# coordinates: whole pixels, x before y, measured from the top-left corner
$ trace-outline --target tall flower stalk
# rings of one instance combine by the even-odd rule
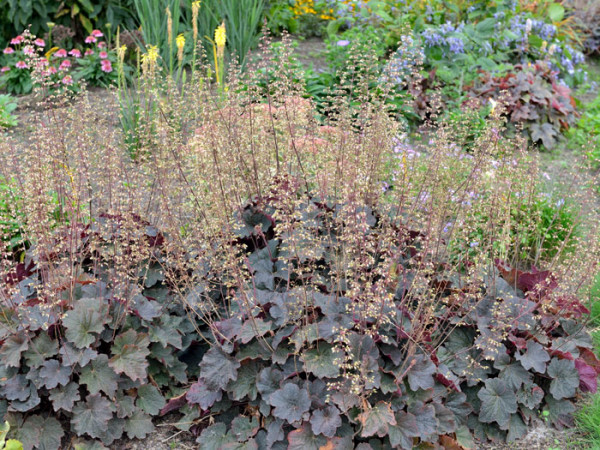
[[[221,89],[223,84],[224,66],[224,54],[226,42],[226,28],[224,20],[222,24],[217,27],[214,34],[213,51],[215,70],[216,81]]]

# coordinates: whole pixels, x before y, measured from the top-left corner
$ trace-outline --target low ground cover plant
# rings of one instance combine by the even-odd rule
[[[598,262],[597,227],[586,207],[555,229],[568,234],[550,238],[552,252],[536,251],[535,267],[515,244],[513,224],[534,232],[541,225],[526,214],[513,217],[513,211],[537,201],[539,175],[535,158],[522,138],[502,136],[506,118],[501,107],[491,112],[465,153],[455,138],[455,128],[443,121],[428,123],[425,141],[410,142],[387,97],[391,93],[367,59],[352,65],[321,116],[305,93],[302,77],[292,64],[276,64],[288,52],[286,45],[273,52],[266,48],[244,73],[232,69],[225,85],[212,86],[205,65],[184,95],[173,81],[159,83],[161,74],[149,62],[143,66],[140,100],[154,112],[140,117],[138,150],[132,155],[121,130],[110,125],[118,120],[118,109],[99,110],[83,92],[68,107],[43,110],[27,143],[4,134],[0,141],[0,169],[10,200],[7,217],[19,217],[19,229],[0,223],[5,246],[1,259],[0,402],[12,434],[27,447],[59,448],[73,435],[111,445],[122,436],[142,437],[151,431],[153,415],[183,412],[179,427],[197,434],[200,448],[312,448],[359,445],[409,447],[423,443],[471,448],[474,440],[516,440],[543,410],[557,428],[571,423],[577,391],[595,391],[599,364],[584,326],[586,309],[579,299]]]

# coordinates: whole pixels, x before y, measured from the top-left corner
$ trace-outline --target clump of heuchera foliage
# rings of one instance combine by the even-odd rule
[[[136,218],[103,216],[93,225],[81,226],[77,252],[86,262],[79,266],[80,273],[72,278],[49,280],[42,264],[37,264],[29,255],[4,276],[1,336],[0,363],[0,415],[8,419],[25,449],[37,448],[58,449],[71,432],[86,438],[100,439],[106,446],[126,435],[130,438],[142,438],[155,429],[151,419],[166,403],[162,390],[166,387],[187,381],[188,367],[178,358],[187,350],[194,339],[194,329],[180,303],[175,303],[163,283],[159,266],[147,264],[141,267],[138,284],[132,284],[118,293],[113,284],[102,281],[110,279],[109,269],[91,262],[102,246],[127,245],[121,235],[126,223],[134,226],[127,231],[133,232],[150,258],[159,253],[164,239],[154,228]],[[51,261],[57,261],[66,256],[66,250],[57,248],[56,254],[50,255]],[[58,315],[48,310],[48,305],[53,302],[60,306],[64,313]]]
[[[554,147],[563,130],[567,130],[575,122],[577,115],[575,108],[575,101],[571,95],[571,89],[557,80],[556,75],[545,62],[540,61],[532,65],[515,65],[514,70],[503,76],[494,76],[488,73],[482,73],[480,79],[469,88],[469,92],[476,98],[486,101],[491,100],[505,104],[507,114],[511,123],[521,125],[533,142],[541,142],[546,148],[550,149]]]
[[[233,66],[226,90],[213,90],[202,66],[182,96],[175,82],[158,83],[159,71],[146,63],[139,97],[150,112],[138,124],[139,148],[133,160],[121,131],[110,127],[116,120],[82,95],[70,106],[41,113],[27,143],[4,135],[0,144],[0,174],[10,187],[6,214],[22,222],[19,237],[0,259],[2,315],[0,397],[17,436],[30,447],[59,448],[63,439],[59,428],[109,444],[121,436],[142,437],[151,430],[150,415],[183,412],[179,427],[196,433],[201,448],[313,448],[361,445],[411,448],[418,443],[471,447],[473,438],[516,440],[543,409],[557,427],[567,423],[577,389],[594,391],[598,366],[580,318],[586,311],[577,298],[598,261],[597,223],[566,237],[577,259],[559,249],[533,267],[519,258],[522,250],[513,230],[536,228],[540,225],[521,216],[517,225],[512,210],[528,204],[539,180],[535,156],[529,154],[522,138],[502,138],[503,116],[495,110],[465,155],[454,139],[451,125],[427,130],[428,141],[418,145],[408,141],[388,104],[387,87],[359,54],[320,116],[297,80],[302,79],[285,57],[286,43],[275,52],[265,48],[243,76]],[[7,242],[15,227],[4,227],[1,238]],[[583,208],[577,223],[586,221],[590,209]]]

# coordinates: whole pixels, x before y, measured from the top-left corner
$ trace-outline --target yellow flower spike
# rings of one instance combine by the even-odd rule
[[[221,25],[216,28],[215,33],[214,39],[217,46],[218,47],[224,47],[226,43],[226,29],[224,21],[223,21]]]
[[[153,45],[149,45],[147,51],[147,56],[149,61],[154,63],[158,60],[159,52],[157,46]]]
[[[141,55],[142,68],[144,72],[149,71],[153,71],[157,61],[159,54],[158,47],[154,45],[149,45],[147,48],[147,52]]]
[[[185,45],[185,38],[183,34],[184,33],[182,33],[178,35],[176,39],[176,45],[178,49],[182,49]]]
[[[176,44],[178,51],[178,60],[182,62],[183,56],[183,52],[185,44],[185,38],[183,34],[179,34],[176,39]]]
[[[124,61],[125,54],[127,50],[127,46],[125,45],[123,45],[118,48],[117,49],[117,55],[122,64],[123,60]]]

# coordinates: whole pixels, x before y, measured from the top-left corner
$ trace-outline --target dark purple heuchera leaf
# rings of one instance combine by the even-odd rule
[[[527,349],[524,354],[516,353],[515,358],[520,361],[524,368],[527,370],[533,369],[538,372],[543,374],[546,370],[546,363],[551,360],[548,352],[538,343],[530,339],[527,343]]]
[[[523,367],[522,363],[515,362],[511,364],[506,365],[501,371],[498,377],[506,382],[507,386],[514,390],[518,389],[524,384],[529,384],[532,378],[530,373]]]
[[[244,322],[238,335],[238,339],[244,344],[246,344],[255,338],[263,336],[272,329],[272,321],[265,321],[259,318],[252,318],[254,319],[249,319]]]
[[[286,383],[282,388],[272,393],[269,398],[269,402],[274,408],[273,412],[274,416],[286,420],[290,423],[302,420],[303,414],[309,411],[311,403],[308,393],[304,389],[300,389],[295,383]]]
[[[24,401],[20,401],[16,400],[12,401],[9,408],[11,411],[26,412],[31,410],[40,404],[41,400],[36,387],[33,385],[29,385],[29,394],[28,398]]]
[[[434,387],[434,381],[433,376],[436,370],[436,367],[428,356],[424,355],[416,355],[410,362],[410,368],[407,374],[410,388],[414,391],[421,389],[425,390]]]
[[[274,406],[270,401],[270,395],[281,387],[281,383],[283,379],[283,373],[279,370],[272,367],[267,367],[260,371],[257,381],[257,389],[261,394],[264,399],[272,406]]]
[[[571,414],[575,411],[575,407],[572,402],[563,399],[561,400],[557,400],[551,395],[546,395],[545,400],[545,410],[548,411],[548,420],[556,427],[560,430],[566,427],[571,427],[573,424],[573,420]]]
[[[150,353],[149,347],[150,343],[147,333],[137,333],[135,330],[131,329],[115,338],[111,351],[114,356],[109,360],[108,364],[115,372],[119,374],[123,373],[133,380],[145,381],[147,376],[146,372],[149,364],[147,358]]]
[[[327,437],[332,437],[335,435],[337,428],[341,426],[342,422],[339,410],[334,406],[326,406],[325,408],[316,410],[313,413],[310,420],[311,427],[314,434],[322,434]]]
[[[127,434],[130,439],[141,439],[145,438],[148,434],[154,431],[154,426],[151,419],[150,415],[146,414],[140,410],[135,410],[131,417],[127,418],[124,426],[124,430]]]
[[[396,425],[389,426],[389,434],[388,434],[392,447],[407,450],[413,449],[414,438],[420,435],[416,419],[414,415],[403,411],[396,412]]]
[[[284,421],[280,419],[275,419],[266,426],[267,433],[266,441],[268,447],[271,448],[275,442],[282,441],[285,439],[285,434],[282,427],[284,423]]]
[[[79,380],[80,384],[86,384],[90,394],[95,394],[102,391],[110,397],[114,395],[117,389],[117,384],[118,376],[108,364],[108,357],[103,354],[97,357],[91,364],[83,368]]]
[[[76,402],[80,400],[79,389],[79,385],[73,382],[69,382],[66,386],[53,389],[50,392],[49,398],[52,402],[54,411],[58,412],[61,409],[68,412],[71,412],[73,407]]]
[[[494,422],[498,423],[501,427],[506,425],[510,419],[510,415],[517,411],[517,401],[516,396],[513,390],[509,388],[503,380],[497,378],[495,379],[487,379],[485,382],[485,387],[480,390],[478,396],[481,401],[479,420],[485,423],[490,423]]]
[[[81,402],[76,405],[73,410],[73,415],[71,422],[75,431],[80,435],[88,434],[91,438],[99,438],[106,430],[109,421],[112,417],[115,410],[114,406],[110,401],[98,394],[88,395],[86,402]]]
[[[94,298],[84,298],[79,300],[71,311],[68,311],[62,321],[64,327],[66,328],[65,335],[68,340],[78,348],[84,348],[89,346],[96,341],[96,335],[101,333],[109,319],[106,304],[102,299]]]
[[[292,431],[287,436],[289,444],[287,448],[289,450],[318,450],[326,445],[327,441],[323,436],[316,436],[311,430],[307,423],[300,428]]]
[[[518,402],[526,406],[527,408],[532,409],[536,408],[541,402],[544,397],[544,393],[543,389],[534,383],[531,384],[526,384],[516,393]]]
[[[69,382],[72,371],[71,367],[61,366],[57,360],[51,359],[53,360],[47,360],[42,366],[39,373],[40,378],[42,379],[45,387],[49,389],[52,389],[59,385],[65,385]]]
[[[132,299],[131,303],[129,305],[133,312],[143,320],[150,321],[155,318],[160,317],[162,312],[162,306],[157,302],[148,300],[145,296],[141,294],[136,294]]]
[[[579,386],[582,392],[590,392],[595,393],[597,390],[597,373],[595,369],[587,364],[581,359],[576,359],[575,362],[575,366],[579,374],[580,381]]]
[[[220,401],[222,397],[222,390],[214,391],[208,389],[204,380],[200,379],[197,383],[193,384],[187,392],[186,397],[188,403],[192,404],[196,404],[200,406],[203,410],[208,410],[216,401]]]
[[[30,348],[23,354],[27,363],[30,368],[39,368],[46,360],[51,358],[58,353],[58,342],[50,338],[47,333],[43,332],[38,336],[32,340]]]
[[[257,417],[249,417],[239,416],[234,418],[231,424],[231,433],[236,436],[237,440],[240,442],[246,441],[255,436],[258,431],[260,427]]]
[[[159,411],[166,405],[166,401],[158,389],[154,386],[150,384],[146,384],[137,388],[137,395],[136,406],[140,408],[145,412],[153,416],[159,413]]]
[[[452,411],[459,421],[463,421],[472,411],[473,413],[473,408],[470,403],[467,402],[467,396],[463,392],[459,392],[453,391],[448,394],[444,402],[445,406]]]
[[[20,365],[21,354],[29,347],[29,343],[25,333],[17,333],[19,334],[14,334],[8,337],[0,348],[0,362],[4,365],[10,367],[19,367]]]
[[[175,411],[187,404],[186,393],[184,393],[172,398],[168,400],[166,405],[160,410],[159,415],[163,416],[164,415],[170,412]]]
[[[522,438],[527,432],[527,427],[519,414],[513,414],[510,419],[506,428],[508,431],[507,442],[513,442],[518,439]]]
[[[64,435],[64,431],[59,421],[52,417],[44,418],[38,415],[33,415],[28,418],[19,429],[19,438],[23,444],[23,448],[27,450],[34,448],[49,450],[57,450],[61,448],[61,440]]]
[[[421,401],[417,401],[408,408],[408,412],[415,416],[418,430],[418,436],[423,440],[427,440],[436,434],[438,423],[435,416],[435,410],[433,404],[425,404]]]
[[[9,400],[25,401],[30,395],[30,383],[23,374],[17,374],[7,380],[4,384],[0,389],[0,395],[5,398]]]
[[[237,376],[237,372],[241,364],[235,359],[227,354],[217,347],[213,347],[205,353],[200,364],[201,376],[205,381],[208,388],[212,390],[224,389],[230,380],[235,380]]]
[[[541,140],[544,146],[548,149],[553,148],[556,142],[556,136],[559,132],[549,123],[544,123],[542,124],[534,123],[530,126],[532,142],[536,142]]]
[[[397,424],[396,419],[389,403],[381,401],[374,406],[364,411],[358,415],[357,419],[362,426],[361,435],[363,437],[368,437],[376,435],[380,437],[387,435],[389,431],[389,427]]]
[[[200,450],[221,450],[225,449],[227,444],[231,444],[235,442],[235,440],[227,431],[227,426],[223,423],[216,423],[204,429],[196,442],[200,444],[198,448]]]
[[[62,357],[62,364],[66,366],[73,366],[78,364],[82,367],[84,367],[91,361],[95,359],[99,355],[96,351],[90,348],[82,349],[77,349],[69,343],[65,343],[61,348],[59,352]]]
[[[457,427],[456,419],[454,413],[448,408],[439,403],[433,403],[435,411],[435,418],[438,422],[437,433],[440,434],[449,434],[454,433]]]
[[[229,382],[227,386],[227,390],[231,395],[233,400],[239,401],[247,397],[249,400],[254,401],[257,396],[257,380],[259,373],[260,367],[255,361],[251,361],[244,363],[238,371],[237,378]]]
[[[576,390],[579,385],[579,374],[575,366],[574,361],[566,360],[560,360],[557,358],[553,358],[548,367],[548,374],[552,379],[550,386],[550,392],[557,401],[563,398],[569,398],[575,395]]]
[[[319,342],[317,348],[305,351],[300,358],[305,364],[305,371],[314,375],[319,378],[334,378],[338,376],[340,363],[343,357],[343,352],[329,344],[321,342]]]
[[[118,391],[114,399],[116,407],[117,407],[116,414],[118,418],[126,418],[131,416],[136,409],[134,397],[128,395],[123,391]]]

